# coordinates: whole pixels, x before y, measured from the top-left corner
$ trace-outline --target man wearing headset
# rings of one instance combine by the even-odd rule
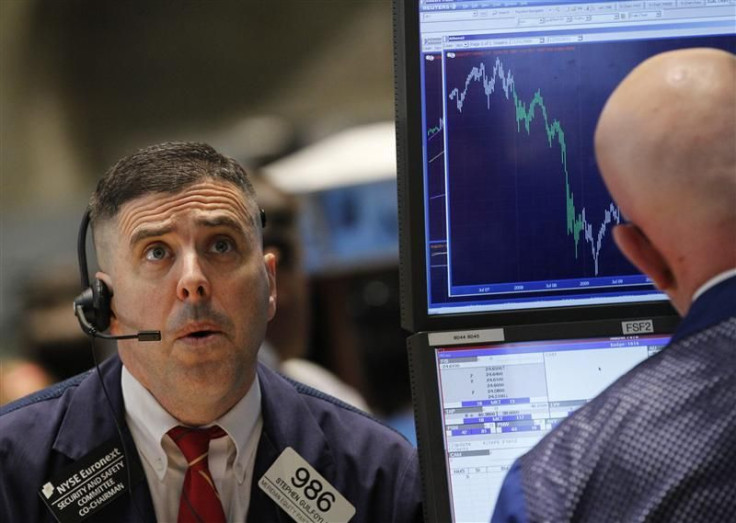
[[[243,167],[204,144],[172,143],[148,147],[119,161],[101,180],[90,202],[90,217],[99,266],[92,300],[80,300],[80,320],[96,316],[86,328],[93,333],[103,330],[109,313],[109,331],[114,336],[134,336],[118,340],[118,354],[93,371],[5,407],[0,415],[0,520],[8,521],[154,521],[301,521],[402,522],[422,519],[417,454],[403,438],[354,409],[302,385],[286,380],[255,362],[268,322],[276,312],[275,259],[262,251],[262,218]]]

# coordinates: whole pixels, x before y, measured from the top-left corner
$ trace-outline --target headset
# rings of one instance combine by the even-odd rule
[[[110,326],[112,294],[104,281],[96,278],[90,286],[86,253],[86,238],[90,220],[90,211],[88,207],[84,214],[79,228],[77,245],[80,276],[83,292],[74,299],[74,313],[83,331],[91,337],[92,356],[97,376],[107,402],[122,448],[124,466],[126,473],[128,494],[139,519],[144,520],[141,511],[133,496],[132,476],[129,449],[123,434],[122,423],[117,416],[101,373],[98,360],[95,354],[94,338],[113,339],[132,339],[136,338],[140,341],[161,341],[161,331],[140,331],[136,334],[118,336],[101,333]]]
[[[90,284],[86,252],[86,241],[90,218],[90,209],[88,208],[83,215],[78,234],[77,246],[80,277],[83,292],[74,299],[74,313],[82,330],[90,336],[106,339],[136,339],[140,342],[161,340],[161,332],[157,330],[142,330],[135,334],[123,335],[113,335],[102,333],[110,326],[111,310],[111,302],[112,294],[105,282],[97,278]],[[260,208],[260,217],[261,227],[266,227],[266,212]]]
[[[90,210],[86,209],[79,228],[77,245],[80,276],[83,292],[74,299],[74,313],[83,331],[90,336],[106,339],[138,339],[138,341],[161,341],[161,331],[147,330],[140,331],[136,334],[124,335],[112,335],[102,333],[110,326],[111,312],[111,302],[112,294],[105,282],[96,277],[90,286],[86,252],[86,240],[90,219]]]

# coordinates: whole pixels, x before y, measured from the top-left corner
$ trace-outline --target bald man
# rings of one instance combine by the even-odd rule
[[[492,521],[660,521],[715,522],[736,520],[736,56],[714,49],[687,49],[656,55],[635,68],[611,95],[600,117],[595,136],[596,157],[606,185],[629,222],[613,229],[618,248],[666,294],[683,318],[669,346],[628,373],[561,424],[512,467],[504,482]]]

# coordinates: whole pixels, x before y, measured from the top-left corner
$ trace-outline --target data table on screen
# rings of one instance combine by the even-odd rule
[[[436,351],[436,362],[449,485],[456,521],[487,521],[506,473],[515,459],[530,449],[547,433],[577,409],[584,405],[630,369],[661,350],[669,340],[669,336],[626,337],[510,343],[455,349],[440,349]]]

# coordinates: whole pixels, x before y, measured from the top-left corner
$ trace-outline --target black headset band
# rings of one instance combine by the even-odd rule
[[[83,215],[78,234],[77,246],[78,260],[81,284],[82,289],[87,289],[90,285],[88,270],[86,250],[86,243],[87,231],[90,220],[90,209],[88,208]]]

